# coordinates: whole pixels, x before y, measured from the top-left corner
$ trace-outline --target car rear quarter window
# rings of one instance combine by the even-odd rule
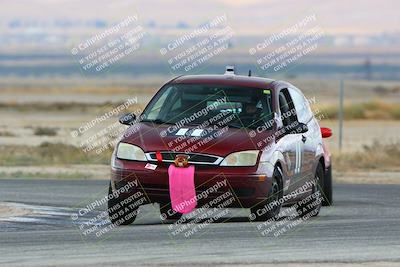
[[[313,116],[309,105],[308,102],[304,96],[298,89],[290,88],[289,89],[290,95],[292,99],[294,106],[296,110],[298,121],[305,124],[309,122]]]
[[[285,88],[280,90],[279,95],[279,107],[281,114],[282,121],[284,126],[288,126],[292,123],[297,121],[296,109],[295,109],[293,101],[288,91],[289,90]]]

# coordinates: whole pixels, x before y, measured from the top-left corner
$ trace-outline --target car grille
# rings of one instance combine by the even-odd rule
[[[208,165],[219,165],[219,164],[223,159],[224,158],[218,156],[206,154],[198,153],[188,153],[178,152],[166,151],[162,151],[161,153],[163,161],[164,162],[173,162],[178,154],[184,154],[189,156],[188,162],[191,164]],[[151,153],[146,153],[146,156],[149,161],[157,161],[156,154],[155,152],[149,152]]]

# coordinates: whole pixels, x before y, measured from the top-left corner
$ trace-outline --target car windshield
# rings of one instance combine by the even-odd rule
[[[255,128],[261,125],[266,125],[268,127],[273,118],[273,114],[271,104],[271,90],[265,89],[230,86],[218,86],[199,84],[168,84],[161,89],[146,108],[142,115],[142,122],[152,122],[158,124],[200,125],[207,121],[209,125],[215,125],[232,127],[237,128]]]

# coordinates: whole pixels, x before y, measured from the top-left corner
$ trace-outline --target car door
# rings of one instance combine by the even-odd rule
[[[302,165],[303,145],[301,139],[301,134],[294,132],[290,131],[291,127],[297,124],[297,116],[294,104],[287,88],[279,90],[279,102],[280,116],[282,120],[283,128],[286,129],[284,134],[280,140],[282,148],[282,153],[284,157],[287,171],[287,178],[284,187],[289,193],[299,187],[299,183],[301,183],[302,171]]]
[[[316,125],[316,123],[307,100],[301,92],[300,90],[294,87],[291,87],[288,89],[296,111],[297,117],[298,122],[303,123],[307,125],[308,131],[300,135],[303,154],[301,162],[301,166],[302,184],[311,178],[314,174],[313,165],[314,167],[315,156],[317,144],[315,143],[317,139],[314,137]]]

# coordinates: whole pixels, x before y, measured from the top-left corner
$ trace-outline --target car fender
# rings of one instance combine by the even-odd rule
[[[285,159],[281,151],[276,150],[271,152],[267,150],[264,150],[263,153],[266,153],[262,156],[268,160],[261,162],[260,161],[260,165],[264,165],[263,169],[266,174],[268,177],[272,177],[273,174],[275,169],[278,164],[281,166],[282,178],[283,188],[284,194],[288,189],[289,185],[288,187],[290,181],[287,180],[288,174],[287,165],[285,161]]]

